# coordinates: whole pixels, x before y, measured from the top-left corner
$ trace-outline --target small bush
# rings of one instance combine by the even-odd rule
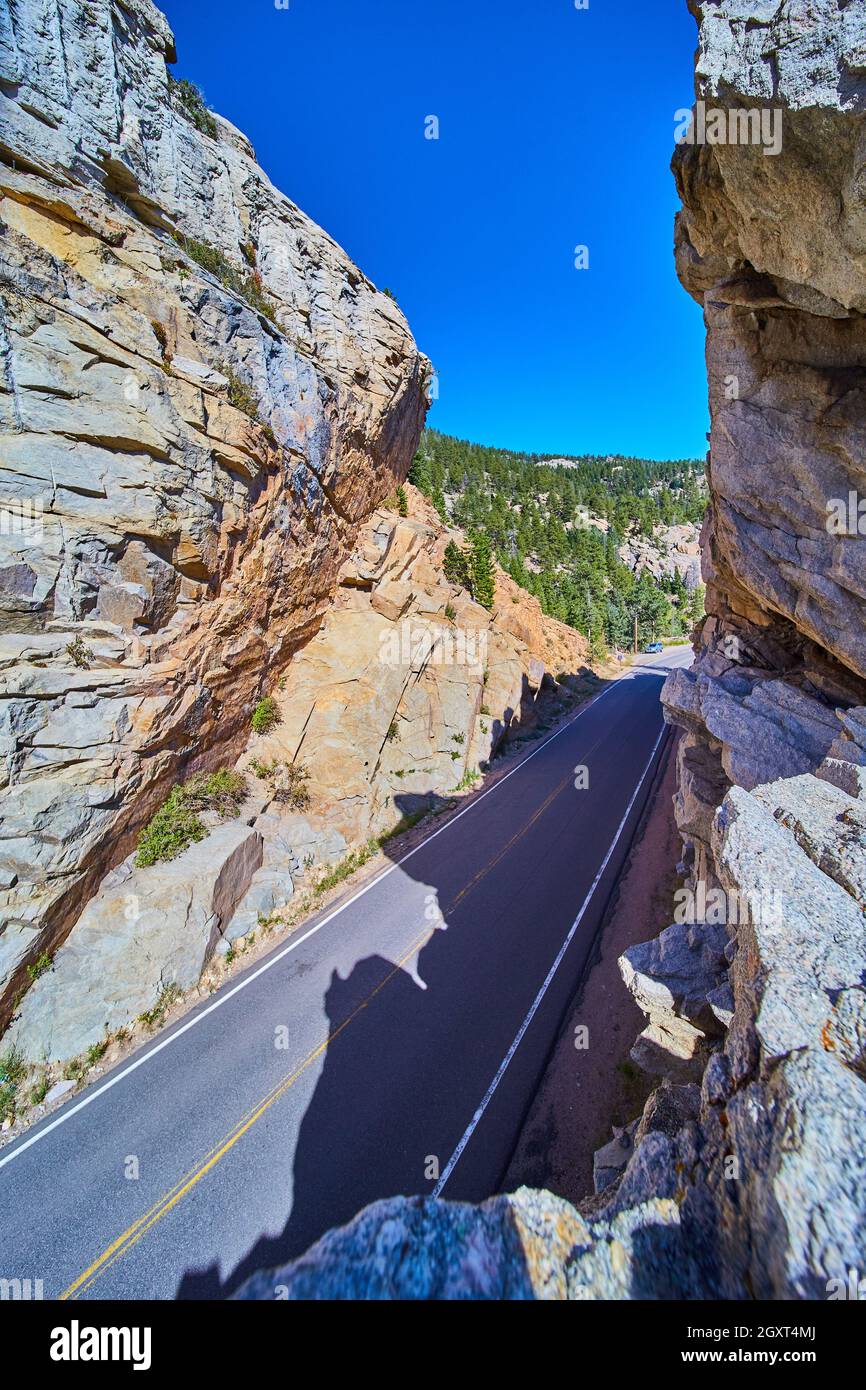
[[[393,828],[379,836],[378,843],[381,848],[388,842],[405,833],[419,823],[428,813],[428,809],[423,807],[416,811],[405,814]]]
[[[444,612],[446,619],[453,622],[456,617],[456,610],[450,602],[446,604]]]
[[[262,278],[257,270],[247,275],[232,265],[222,251],[208,243],[178,235],[177,240],[188,256],[207,272],[214,276],[228,290],[246,301],[251,308],[263,315],[278,328],[274,307],[264,292]]]
[[[210,774],[200,773],[195,775],[184,785],[183,790],[187,802],[194,810],[211,811],[218,813],[223,820],[236,816],[247,795],[247,787],[243,774],[227,769],[222,769]]]
[[[34,1105],[39,1105],[44,1099],[49,1089],[48,1077],[44,1075],[31,1089],[30,1094],[30,1102]]]
[[[398,738],[399,728],[397,720],[396,719],[391,721],[386,736],[386,740],[389,742],[393,742]]]
[[[216,812],[224,819],[237,815],[241,804],[247,793],[246,784],[241,774],[225,769],[211,774],[196,774],[188,783],[174,787],[167,799],[140,835],[135,861],[136,867],[146,867],[158,862],[166,862],[174,859],[192,844],[206,838],[207,830],[198,813],[207,810]]]
[[[142,832],[139,841],[135,861],[136,867],[147,867],[159,861],[170,861],[183,852],[188,846],[205,838],[207,831],[194,809],[187,804],[183,786],[174,787],[166,801]]]
[[[401,517],[408,517],[408,498],[404,487],[401,484],[396,490],[398,510]]]
[[[296,810],[304,810],[309,807],[311,799],[307,786],[308,772],[303,764],[278,765],[275,775],[275,788],[274,799],[286,804]]]
[[[258,702],[254,710],[251,721],[252,731],[263,736],[276,726],[280,721],[280,713],[275,699],[268,695]]]
[[[198,130],[213,139],[218,139],[218,126],[213,114],[208,108],[201,90],[193,83],[186,79],[177,80],[169,75],[169,90],[174,105],[180,108],[183,113]]]
[[[164,325],[157,320],[151,320],[151,327],[160,349],[161,356],[164,363],[168,361],[168,336]]]
[[[37,980],[41,975],[45,973],[51,968],[52,958],[47,952],[43,952],[35,962],[28,963],[27,967],[27,972],[31,981]]]
[[[249,387],[224,363],[218,363],[216,369],[228,379],[228,389],[227,393],[230,404],[241,411],[251,419],[256,420],[258,416],[259,402]]]
[[[18,1088],[26,1072],[26,1066],[19,1052],[13,1047],[0,1057],[0,1122],[14,1115]]]
[[[454,790],[460,791],[469,789],[475,785],[479,779],[480,774],[477,769],[472,768],[468,768]]]
[[[87,1050],[85,1061],[88,1067],[94,1067],[97,1062],[101,1060],[108,1048],[109,1044],[109,1040],[105,1039],[93,1044]]]
[[[176,983],[170,983],[163,988],[154,1007],[138,1016],[138,1021],[151,1028],[161,1023],[169,1009],[181,996],[181,991]]]
[[[76,636],[67,644],[65,649],[74,666],[81,669],[88,669],[90,664],[90,652],[80,636]]]
[[[313,892],[318,896],[336,886],[350,876],[378,853],[379,843],[374,839],[359,849],[351,852],[341,861],[323,874],[313,888]]]

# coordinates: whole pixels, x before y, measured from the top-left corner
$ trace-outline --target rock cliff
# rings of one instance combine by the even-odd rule
[[[276,721],[265,733],[251,733],[237,764],[248,792],[235,818],[206,825],[208,835],[168,862],[139,866],[133,851],[105,875],[66,938],[19,1002],[2,1042],[32,1064],[67,1062],[127,1031],[170,998],[196,987],[213,955],[237,949],[315,879],[315,870],[451,804],[449,794],[471,787],[507,738],[533,730],[540,706],[551,712],[593,689],[580,681],[588,644],[576,631],[542,614],[540,605],[497,568],[494,605],[489,611],[443,577],[443,555],[449,540],[463,543],[462,533],[445,528],[421,494],[407,484],[405,516],[389,506],[377,508],[357,532],[356,540],[338,573],[337,590],[317,633],[295,654],[271,689]]]
[[[27,977],[24,967],[53,954],[106,872],[126,857],[138,833],[180,775],[234,761],[247,742],[251,710],[321,623],[362,523],[407,471],[425,415],[428,364],[416,348],[400,309],[373,285],[334,242],[268,181],[246,139],[167,72],[176,55],[169,25],[149,0],[6,4],[0,2],[0,193],[2,197],[0,372],[0,1027]]]
[[[534,724],[538,692],[582,671],[587,645],[499,572],[492,612],[443,578],[443,552],[451,535],[412,487],[399,495],[426,415],[429,368],[391,296],[379,292],[338,246],[267,180],[247,139],[169,73],[175,46],[165,18],[149,1],[0,3],[0,292],[0,1031],[29,1063],[60,1063],[95,1048],[198,983],[207,964],[288,904],[298,879],[470,785],[506,736]],[[238,762],[247,790],[227,823],[208,810],[205,838],[166,863],[136,863],[136,840],[175,787]],[[264,700],[277,724],[251,735],[252,715]]]
[[[712,431],[709,461],[710,502],[703,536],[708,615],[697,637],[695,667],[671,675],[664,692],[667,718],[681,728],[677,814],[685,844],[676,919],[657,940],[626,952],[620,970],[649,1021],[632,1055],[662,1080],[635,1125],[598,1170],[605,1188],[579,1211],[548,1193],[518,1192],[472,1208],[419,1198],[378,1203],[288,1267],[255,1277],[240,1296],[382,1296],[564,1298],[844,1298],[852,1269],[862,1274],[866,1252],[866,918],[866,674],[863,567],[866,403],[866,190],[863,179],[866,96],[866,9],[829,0],[691,0],[699,28],[696,93],[702,115],[719,110],[727,130],[752,131],[752,143],[694,143],[680,145],[673,163],[683,203],[676,234],[678,272],[705,310]],[[778,150],[759,143],[762,110],[782,133]]]

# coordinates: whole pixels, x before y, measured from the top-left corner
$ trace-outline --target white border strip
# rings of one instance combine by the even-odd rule
[[[614,837],[580,909],[570,929],[516,1036],[466,1130],[461,1138],[444,1171],[432,1192],[433,1197],[439,1196],[471,1138],[495,1092],[548,989],[565,954],[575,935],[617,845],[642,787],[653,764],[666,730],[664,725],[640,780],[632,796]]]
[[[422,849],[447,830],[494,792],[552,742],[576,723],[578,719],[610,693],[632,678],[634,667],[617,678],[526,756],[512,769],[399,860],[393,862],[307,932],[270,957],[256,970],[230,989],[221,993],[215,1001],[93,1090],[87,1092],[78,1103],[61,1110],[56,1119],[37,1131],[0,1159],[1,1169],[93,1102],[187,1032],[285,958]]]

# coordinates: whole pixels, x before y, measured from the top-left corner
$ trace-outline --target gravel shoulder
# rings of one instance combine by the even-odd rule
[[[591,962],[564,1022],[541,1084],[530,1108],[501,1189],[510,1192],[523,1185],[547,1189],[575,1204],[593,1193],[593,1152],[610,1140],[612,1126],[623,1126],[638,1115],[655,1082],[629,1059],[629,1050],[646,1021],[622,981],[616,960],[627,947],[656,936],[670,921],[673,893],[679,881],[676,871],[681,846],[674,819],[672,799],[676,788],[676,739],[672,739],[634,842],[626,868],[608,906]],[[575,1030],[582,1025],[588,1029],[588,1046],[577,1049]]]

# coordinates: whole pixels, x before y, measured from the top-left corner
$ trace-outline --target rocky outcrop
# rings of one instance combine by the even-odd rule
[[[669,717],[689,731],[681,744],[681,824],[700,875],[713,874],[708,849],[709,820],[724,783],[750,787],[785,775],[815,773],[832,742],[841,735],[836,712],[865,703],[866,670],[860,498],[866,488],[863,463],[866,273],[866,210],[860,169],[864,128],[866,17],[859,5],[840,10],[833,0],[786,6],[784,17],[765,6],[715,2],[692,5],[700,26],[696,93],[708,109],[763,111],[779,124],[781,149],[772,155],[762,143],[681,144],[673,164],[684,206],[677,223],[677,263],[682,282],[704,308],[712,427],[709,461],[710,504],[703,534],[707,617],[700,634],[694,673],[679,673],[665,688]]]
[[[691,592],[701,583],[701,571],[699,527],[688,523],[655,527],[651,537],[634,534],[627,536],[619,547],[619,558],[638,576],[646,569],[657,580],[671,579],[677,574]]]
[[[599,1153],[595,1176],[601,1195],[578,1209],[549,1193],[523,1190],[474,1208],[430,1199],[396,1199],[375,1204],[287,1267],[259,1274],[242,1289],[242,1298],[377,1297],[760,1299],[826,1298],[862,1265],[866,1241],[866,1161],[862,1141],[866,1119],[866,938],[862,911],[845,886],[832,880],[798,840],[770,809],[782,794],[777,788],[732,789],[714,819],[712,847],[724,889],[758,909],[735,927],[673,925],[659,940],[628,952],[620,967],[653,1026],[653,1070],[660,1071],[668,1051],[669,1075],[651,1096],[640,1119]],[[700,1030],[704,1051],[698,1084],[681,1081],[681,1040]],[[800,803],[800,821],[811,844],[818,845],[826,810]],[[858,819],[864,805],[849,798],[845,809]]]
[[[37,962],[37,977],[17,1005],[3,1040],[29,1062],[67,1062],[154,1013],[165,999],[196,987],[213,954],[226,955],[289,905],[298,886],[310,886],[309,871],[341,859],[348,850],[407,826],[427,810],[449,806],[447,794],[472,785],[506,738],[533,729],[540,705],[555,706],[561,693],[576,698],[575,678],[585,671],[586,641],[574,630],[542,614],[540,605],[497,569],[495,602],[489,611],[443,577],[443,556],[448,542],[464,543],[461,533],[446,528],[420,493],[406,485],[407,516],[389,507],[378,508],[363,526],[339,574],[337,592],[318,632],[293,658],[269,690],[277,722],[267,733],[252,733],[238,763],[246,791],[235,819],[224,825],[214,811],[205,814],[207,837],[168,862],[137,866],[135,851],[109,871],[59,950]]]
[[[149,0],[50,1],[0,6],[0,185],[3,227],[0,279],[0,930],[0,1027],[33,962],[56,950],[107,872],[127,857],[138,831],[182,774],[234,760],[246,744],[252,707],[320,626],[363,521],[407,471],[425,414],[427,368],[394,301],[375,287],[332,240],[268,182],[245,138],[222,118],[187,104],[166,70],[176,56],[169,26]]]
[[[425,497],[408,484],[406,517],[387,509],[377,510],[361,531],[355,549],[342,568],[337,596],[319,633],[293,661],[274,693],[280,721],[269,734],[252,740],[241,766],[303,763],[308,772],[312,814],[353,843],[387,831],[477,776],[507,737],[536,724],[536,702],[543,685],[574,678],[586,670],[587,642],[573,629],[543,614],[539,603],[497,568],[495,602],[489,611],[444,577],[443,558],[448,541],[463,544],[462,533],[444,527]]]

